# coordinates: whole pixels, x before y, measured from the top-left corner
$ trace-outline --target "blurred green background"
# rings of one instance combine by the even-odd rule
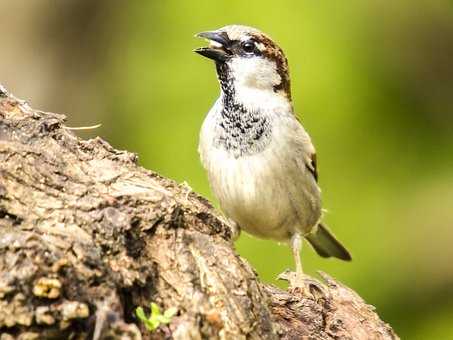
[[[191,52],[205,43],[192,37],[197,32],[235,23],[256,26],[271,35],[285,51],[290,62],[294,105],[318,150],[319,169],[327,223],[354,254],[352,263],[320,259],[307,246],[303,259],[306,271],[314,276],[317,270],[326,271],[354,289],[369,303],[375,305],[382,318],[391,324],[403,339],[453,339],[453,4],[448,1],[270,1],[145,1],[20,0],[0,3],[1,50],[0,57],[0,82],[20,98],[29,100],[34,107],[67,114],[69,126],[104,125],[98,130],[79,133],[85,138],[101,135],[116,147],[137,152],[142,165],[180,182],[185,181],[196,191],[213,200],[197,154],[198,132],[203,119],[219,93],[213,64]],[[238,252],[253,265],[263,280],[276,284],[276,275],[293,264],[289,248],[272,242],[255,239],[243,233],[237,244]]]

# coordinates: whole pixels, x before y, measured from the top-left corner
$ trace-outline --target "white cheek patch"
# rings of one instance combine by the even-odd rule
[[[273,87],[281,83],[281,78],[277,71],[276,62],[259,57],[252,57],[250,58],[234,58],[230,61],[229,66],[237,84],[240,85],[252,88],[266,90],[273,90]]]
[[[282,80],[277,71],[275,62],[259,57],[253,57],[251,58],[234,58],[229,62],[230,70],[234,78],[235,99],[239,103],[252,110],[289,112],[291,109],[291,104],[286,97],[274,91],[274,87],[280,84]]]

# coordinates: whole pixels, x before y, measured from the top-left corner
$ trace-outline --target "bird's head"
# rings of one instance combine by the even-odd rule
[[[267,101],[272,98],[291,103],[290,82],[287,60],[281,48],[270,38],[265,34],[258,30],[250,27],[238,25],[229,25],[216,30],[199,33],[197,36],[209,40],[209,46],[194,50],[199,54],[215,61],[219,80],[224,94],[235,96],[236,100],[254,106]]]

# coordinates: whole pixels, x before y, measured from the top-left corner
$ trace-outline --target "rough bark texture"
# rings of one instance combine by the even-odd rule
[[[325,275],[325,284],[313,283],[311,296],[288,292],[260,283],[250,265],[235,253],[229,227],[207,201],[191,191],[188,187],[162,177],[153,172],[137,166],[135,154],[116,150],[100,138],[86,141],[78,138],[64,126],[64,116],[35,110],[0,88],[0,339],[83,339],[87,338],[134,339],[278,339],[398,339],[395,334],[357,294]],[[136,318],[134,311],[137,306],[147,307],[153,301],[163,309],[174,307],[178,310],[169,323],[150,333]]]

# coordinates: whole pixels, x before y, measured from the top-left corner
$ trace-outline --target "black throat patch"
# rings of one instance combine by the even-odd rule
[[[243,156],[252,155],[263,151],[270,142],[271,132],[271,125],[268,116],[264,115],[262,112],[248,109],[242,104],[235,101],[235,95],[234,80],[230,73],[227,65],[219,62],[216,66],[220,85],[223,93],[222,100],[222,108],[220,113],[217,117],[217,130],[214,146],[222,148],[232,154],[236,158]]]

